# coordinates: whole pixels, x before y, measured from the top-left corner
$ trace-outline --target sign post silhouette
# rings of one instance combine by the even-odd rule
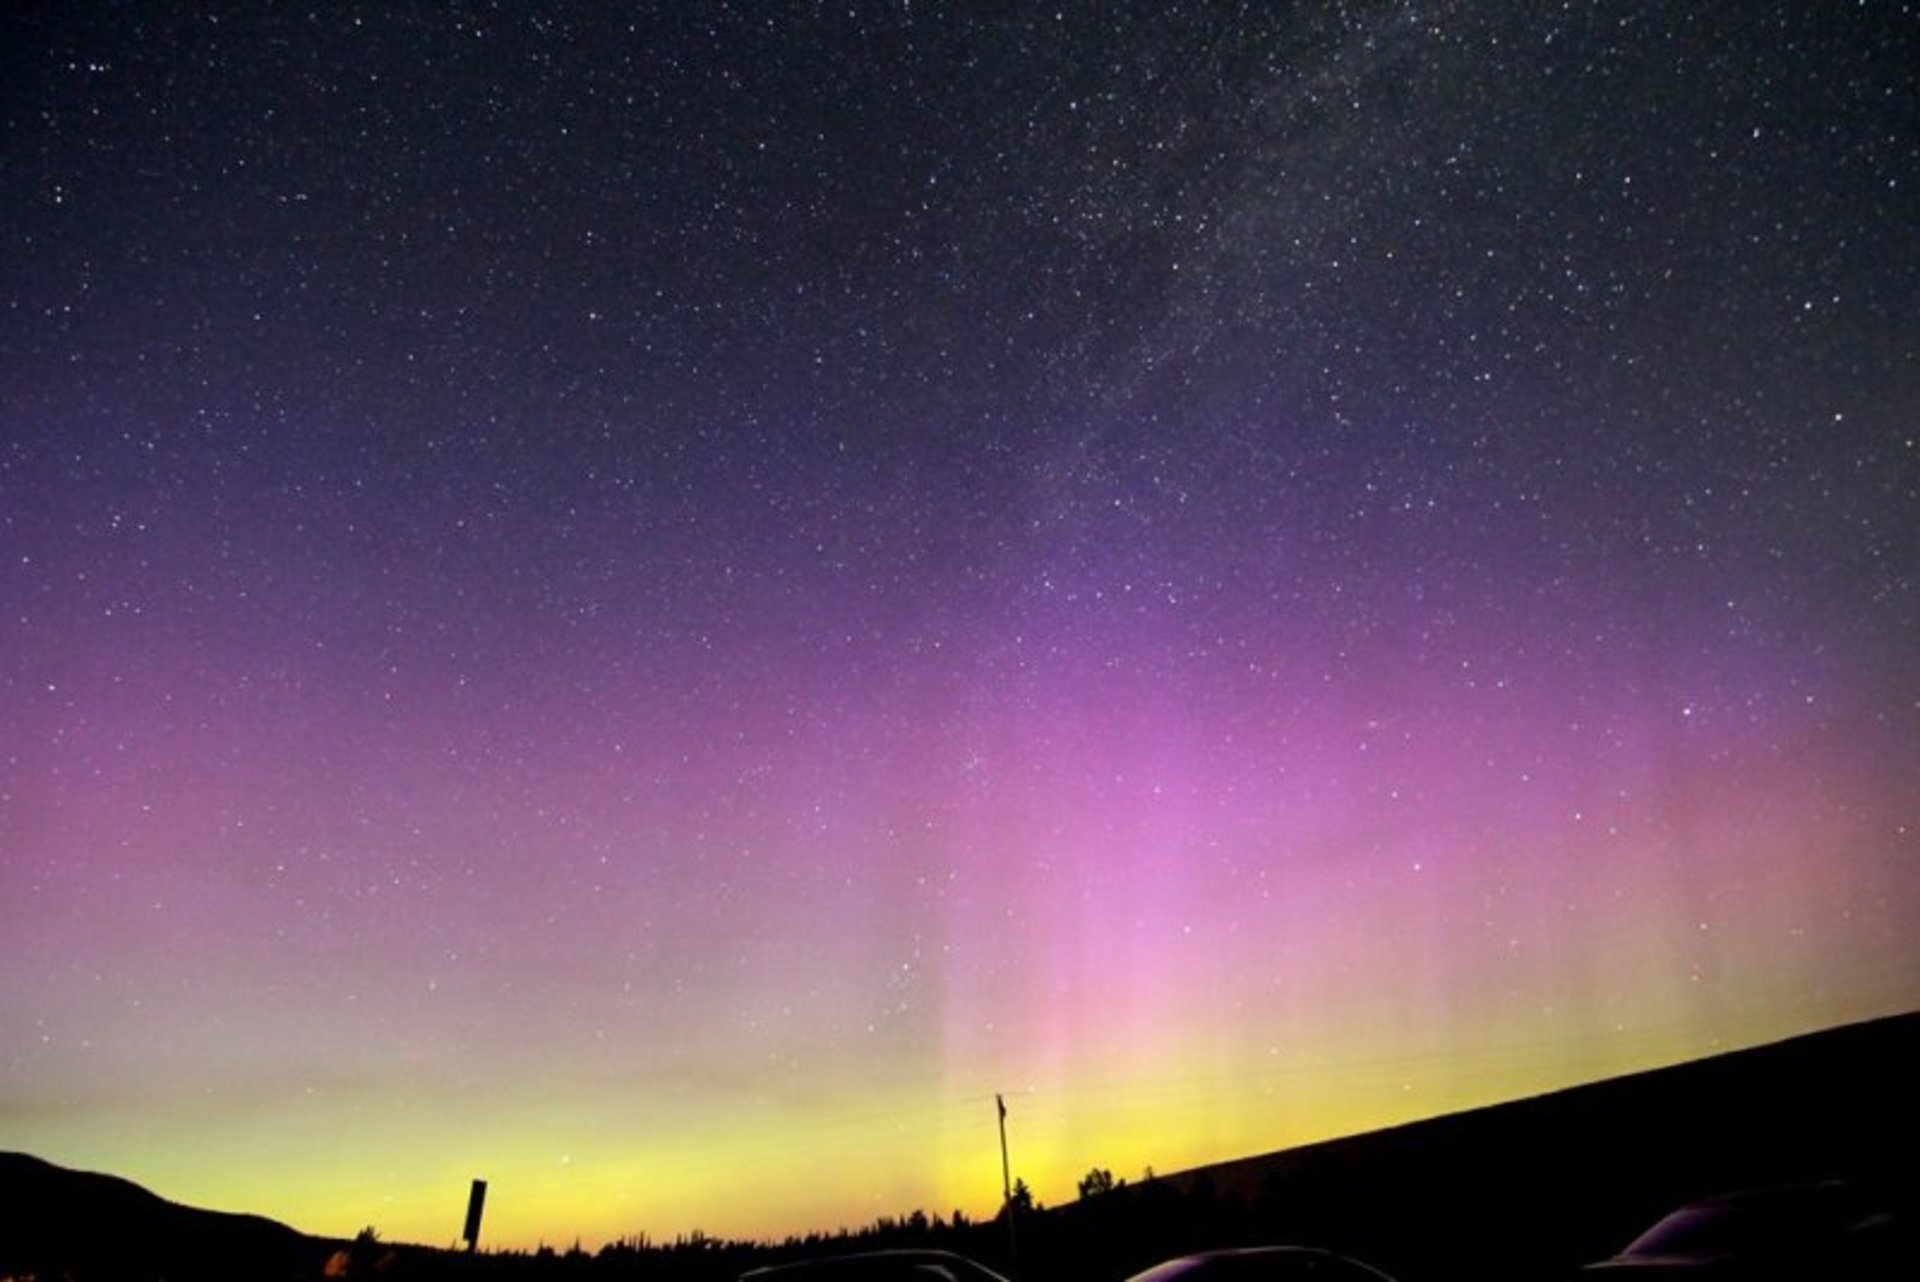
[[[485,1179],[475,1178],[472,1182],[463,1235],[468,1253],[477,1252],[479,1234],[487,1187]]]

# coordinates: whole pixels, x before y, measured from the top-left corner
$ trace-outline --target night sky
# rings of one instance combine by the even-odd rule
[[[1245,1155],[1920,1006],[1920,18],[1912,3],[850,4],[807,6],[26,3],[0,22],[0,1146],[139,1179],[173,1199],[271,1214],[310,1231],[451,1242],[474,1175],[493,1183],[486,1238],[507,1246],[687,1230],[755,1236],[998,1204],[994,1093],[1006,1093],[1014,1172],[1054,1203],[1094,1164],[1125,1176]]]

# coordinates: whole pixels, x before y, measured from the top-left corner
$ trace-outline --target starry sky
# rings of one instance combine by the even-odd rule
[[[0,1144],[315,1231],[451,1243],[474,1175],[492,1181],[486,1238],[505,1246],[691,1231],[770,1236],[925,1208],[990,1215],[1000,1195],[993,1095],[1006,1094],[1014,1170],[1054,1203],[1094,1164],[1137,1178],[1920,1007],[1920,448],[1920,12],[1911,3],[1324,3],[495,5],[491,4],[8,4],[0,31]]]

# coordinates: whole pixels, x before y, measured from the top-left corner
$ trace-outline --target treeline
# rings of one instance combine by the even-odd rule
[[[566,1276],[645,1279],[649,1282],[733,1282],[747,1270],[821,1256],[893,1249],[941,1249],[967,1256],[1020,1282],[1114,1282],[1166,1258],[1192,1251],[1272,1240],[1273,1227],[1291,1218],[1280,1213],[1280,1193],[1251,1200],[1218,1190],[1206,1176],[1178,1185],[1148,1173],[1133,1184],[1097,1167],[1080,1182],[1078,1200],[1051,1209],[1036,1200],[1023,1183],[1016,1185],[1012,1206],[989,1219],[972,1219],[959,1209],[945,1215],[921,1210],[879,1218],[865,1226],[791,1236],[777,1243],[730,1240],[695,1231],[661,1242],[639,1233],[589,1251],[578,1245],[468,1255],[408,1246],[385,1246],[371,1230],[336,1254],[332,1275],[425,1278],[523,1279]]]

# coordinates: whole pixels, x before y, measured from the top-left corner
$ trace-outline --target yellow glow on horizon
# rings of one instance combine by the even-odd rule
[[[387,1240],[451,1246],[459,1232],[470,1179],[490,1181],[482,1244],[492,1248],[588,1247],[642,1235],[659,1244],[694,1231],[725,1238],[776,1240],[788,1234],[854,1228],[919,1209],[933,1216],[991,1217],[1000,1198],[999,1150],[991,1094],[975,1094],[948,1103],[876,1095],[772,1128],[764,1111],[692,1117],[656,1140],[604,1121],[614,1100],[542,1108],[420,1111],[415,1100],[388,1109],[315,1107],[260,1119],[254,1127],[186,1127],[138,1153],[116,1152],[105,1136],[84,1165],[129,1176],[177,1202],[269,1215],[314,1235],[346,1237],[371,1224]],[[1079,1178],[1096,1166],[1136,1183],[1148,1166],[1163,1174],[1465,1109],[1711,1053],[1682,1036],[1656,1035],[1584,1042],[1585,1072],[1545,1045],[1531,1056],[1514,1053],[1514,1043],[1433,1056],[1363,1055],[1293,1071],[1213,1073],[1155,1084],[1115,1082],[1008,1093],[1013,1171],[1048,1205],[1073,1200]]]

